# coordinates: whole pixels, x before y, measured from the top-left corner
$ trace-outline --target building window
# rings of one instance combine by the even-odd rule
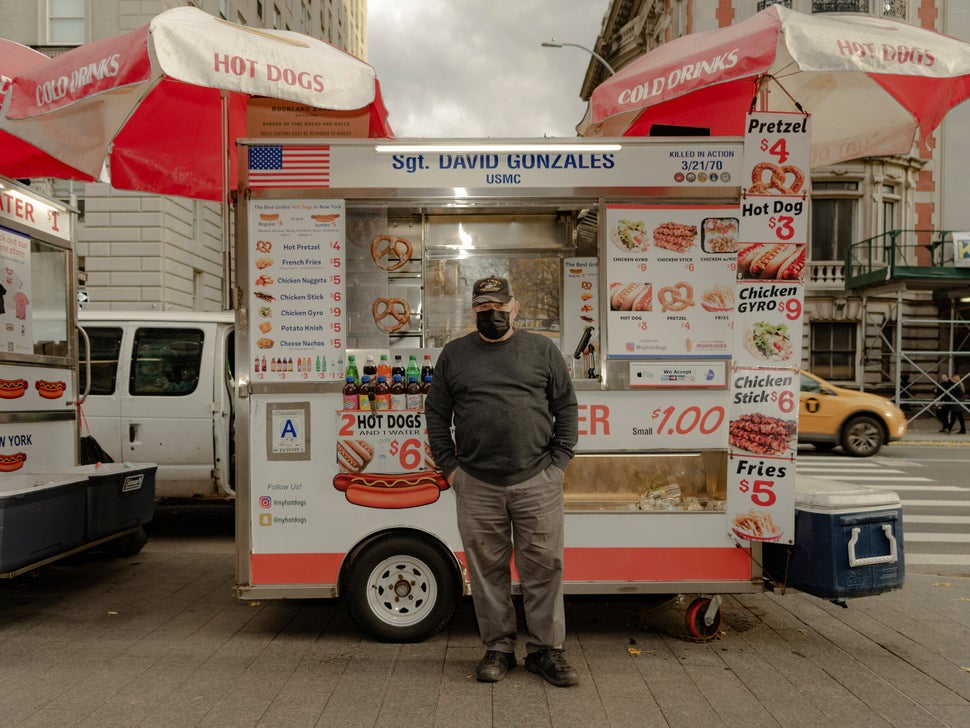
[[[812,7],[812,13],[819,13],[852,12],[859,13],[870,13],[870,0],[813,0]],[[875,2],[882,2],[885,0],[875,0]]]
[[[899,229],[900,225],[899,220],[900,198],[894,185],[884,184],[882,187],[882,214],[879,233],[884,234]]]
[[[79,45],[85,43],[86,9],[86,0],[50,0],[49,31],[50,42],[54,44],[66,44]]]
[[[836,381],[855,381],[856,335],[857,327],[855,323],[826,322],[811,323],[810,369],[813,373],[825,379]]]
[[[810,259],[814,261],[839,261],[843,260],[848,247],[857,240],[858,212],[858,182],[813,182],[812,191],[811,238]]]
[[[907,12],[907,0],[881,0],[883,7],[883,15],[900,19],[905,21]]]

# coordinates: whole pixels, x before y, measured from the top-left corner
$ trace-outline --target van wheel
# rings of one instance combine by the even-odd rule
[[[441,631],[452,619],[461,595],[460,580],[457,570],[441,551],[424,540],[408,536],[394,536],[378,540],[363,549],[350,565],[346,577],[345,597],[350,616],[361,631],[380,641],[391,642],[419,642]]]
[[[884,443],[884,435],[880,423],[871,416],[861,415],[853,418],[844,426],[841,441],[843,450],[848,454],[855,457],[865,457],[875,455]]]

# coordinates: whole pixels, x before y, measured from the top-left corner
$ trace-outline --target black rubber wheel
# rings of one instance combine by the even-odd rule
[[[836,443],[830,442],[815,442],[817,443],[812,443],[815,449],[820,452],[830,452],[836,447]]]
[[[461,596],[460,576],[457,569],[439,549],[421,539],[407,536],[395,536],[375,541],[360,552],[349,567],[345,580],[344,596],[350,616],[361,631],[382,642],[417,642],[428,638],[446,627],[453,617]]]
[[[110,551],[114,556],[121,557],[130,557],[138,554],[148,542],[148,537],[143,527],[139,527],[137,531],[125,535],[110,542]]]
[[[718,635],[721,625],[721,612],[719,608],[716,612],[712,625],[707,625],[704,619],[706,610],[711,600],[705,597],[699,597],[690,604],[685,614],[685,619],[687,630],[691,637],[700,641],[706,641],[714,639]]]
[[[884,444],[885,438],[881,424],[871,416],[861,415],[853,418],[847,422],[843,428],[841,440],[842,447],[845,453],[854,457],[868,457],[876,454]]]

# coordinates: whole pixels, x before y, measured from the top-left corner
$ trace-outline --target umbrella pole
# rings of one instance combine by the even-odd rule
[[[223,270],[222,281],[223,310],[232,310],[231,290],[230,281],[231,259],[229,205],[230,150],[229,145],[229,96],[227,91],[221,91],[221,113],[222,127],[221,131],[222,159],[221,182],[221,213]]]

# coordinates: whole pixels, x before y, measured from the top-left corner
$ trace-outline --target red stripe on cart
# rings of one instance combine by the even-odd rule
[[[662,581],[681,582],[704,580],[735,580],[748,581],[751,577],[751,563],[749,549],[733,548],[565,548],[564,580],[568,582]],[[337,583],[340,567],[346,555],[339,553],[313,553],[309,554],[251,554],[251,584],[259,585],[311,584],[332,585]],[[513,581],[518,581],[518,574],[513,561],[512,568]],[[464,554],[460,552],[456,555],[464,565]]]

